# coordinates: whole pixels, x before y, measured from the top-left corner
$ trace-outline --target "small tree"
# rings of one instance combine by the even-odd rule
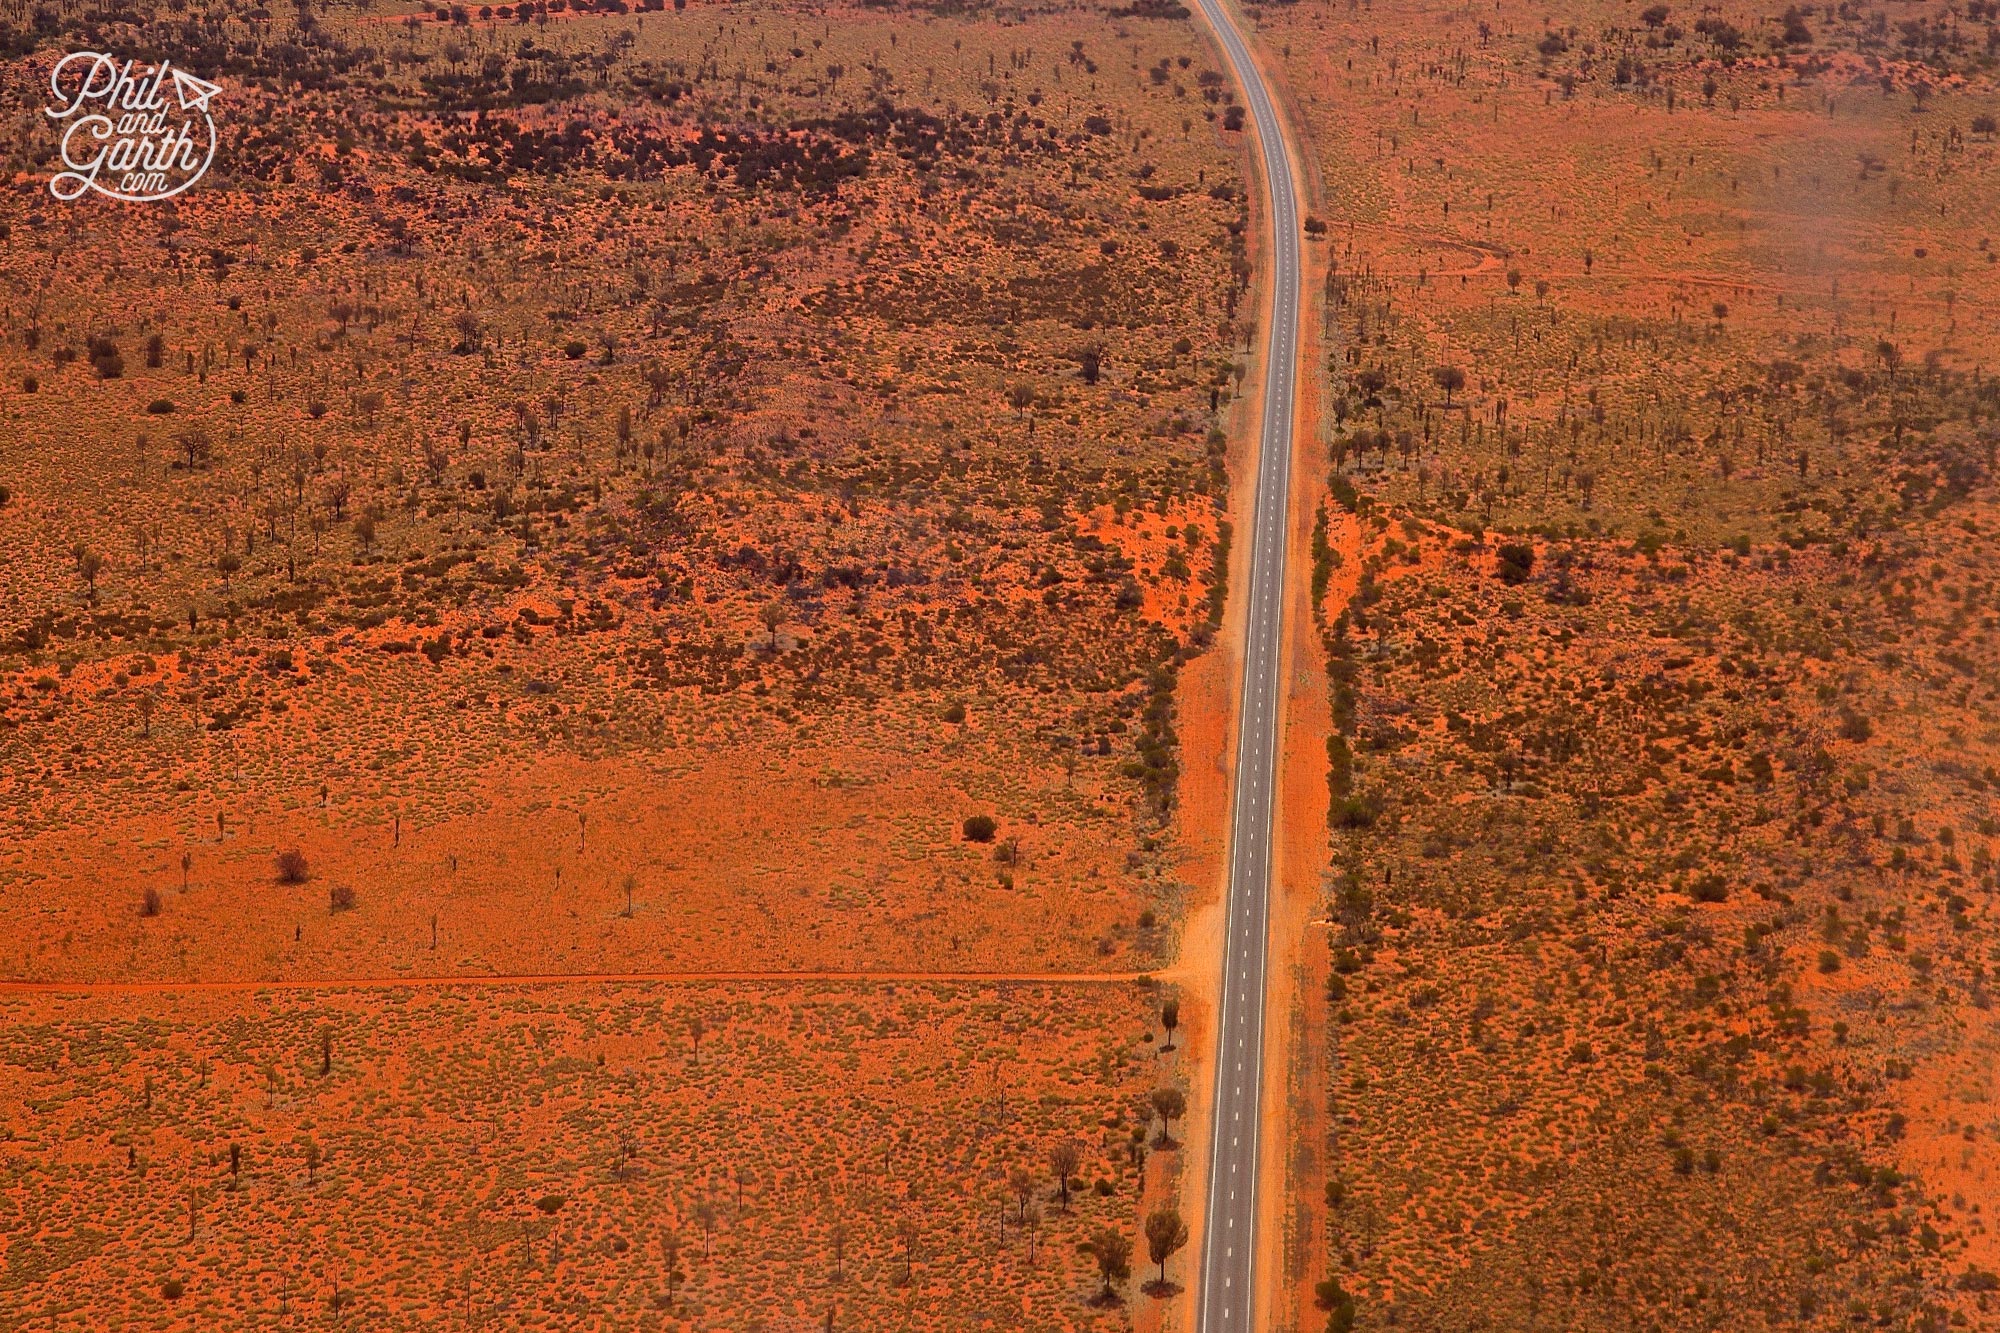
[[[718,1211],[711,1201],[704,1199],[691,1210],[693,1218],[703,1231],[704,1259],[710,1258],[712,1235],[718,1218]]]
[[[1150,1098],[1151,1105],[1162,1121],[1159,1145],[1164,1148],[1172,1146],[1170,1131],[1172,1120],[1184,1115],[1186,1107],[1184,1094],[1176,1087],[1163,1087],[1154,1091]]]
[[[1082,378],[1087,385],[1096,385],[1101,378],[1103,354],[1101,347],[1090,345],[1081,350],[1077,357]]]
[[[1033,1189],[1033,1175],[1026,1167],[1016,1166],[1009,1171],[1009,1185],[1017,1199],[1017,1221],[1024,1225],[1026,1221],[1027,1208]]]
[[[767,630],[769,650],[775,653],[778,647],[777,630],[788,619],[789,609],[782,598],[774,598],[761,607],[758,613],[759,619]]]
[[[905,1216],[897,1223],[897,1237],[903,1247],[904,1269],[901,1281],[906,1285],[911,1281],[913,1274],[914,1251],[919,1235],[918,1227],[914,1218]]]
[[[1463,389],[1466,382],[1465,372],[1456,366],[1439,366],[1432,371],[1433,380],[1444,393],[1447,407],[1451,405],[1453,393]]]
[[[679,1265],[683,1243],[677,1231],[669,1227],[662,1235],[660,1241],[665,1265],[669,1309],[673,1304],[675,1294],[687,1277]]]
[[[177,446],[185,456],[187,470],[193,470],[210,460],[213,451],[212,442],[206,431],[196,428],[181,432],[176,437]]]
[[[159,916],[162,909],[162,898],[156,888],[148,887],[143,891],[140,912],[142,917],[151,918]]]
[[[1066,1212],[1070,1201],[1070,1184],[1080,1165],[1081,1155],[1079,1146],[1072,1140],[1064,1140],[1051,1150],[1049,1160],[1051,1168],[1057,1179],[1061,1207]]]
[[[276,862],[277,877],[281,883],[292,885],[304,883],[309,877],[309,871],[306,859],[299,849],[290,849],[278,855]]]
[[[1170,1051],[1174,1049],[1173,1036],[1179,1024],[1180,1012],[1178,998],[1168,998],[1163,1002],[1161,1010],[1161,1023],[1169,1037],[1164,1049]]]
[[[95,602],[97,594],[96,581],[104,566],[104,558],[95,551],[82,550],[76,559],[79,576],[85,581],[90,599]]]
[[[966,841],[980,843],[990,843],[997,834],[997,822],[989,815],[976,815],[967,818],[962,825],[963,836]]]
[[[1164,1289],[1166,1280],[1164,1266],[1167,1259],[1186,1245],[1189,1239],[1189,1228],[1177,1210],[1170,1206],[1153,1211],[1147,1218],[1144,1227],[1150,1260],[1159,1266],[1159,1288]]]
[[[1129,1278],[1132,1242],[1121,1232],[1107,1226],[1095,1232],[1091,1238],[1079,1245],[1079,1250],[1091,1256],[1099,1268],[1102,1287],[1099,1300],[1108,1303],[1116,1299],[1115,1288]]]
[[[1352,1294],[1346,1292],[1337,1276],[1328,1278],[1315,1285],[1316,1300],[1320,1308],[1329,1312],[1327,1333],[1351,1333],[1355,1323],[1357,1311],[1356,1301]]]

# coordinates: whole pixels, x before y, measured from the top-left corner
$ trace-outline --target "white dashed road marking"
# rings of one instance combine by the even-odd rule
[[[1293,425],[1293,381],[1299,293],[1296,186],[1271,97],[1246,45],[1219,0],[1197,0],[1237,76],[1254,119],[1274,228],[1273,282],[1257,482],[1254,489],[1250,575],[1254,610],[1246,630],[1241,714],[1249,720],[1239,737],[1226,940],[1241,965],[1226,970],[1217,1051],[1236,1050],[1233,1070],[1217,1066],[1210,1189],[1199,1279],[1199,1333],[1249,1333],[1254,1327],[1254,1300],[1235,1302],[1228,1296],[1239,1278],[1248,1286],[1253,1278],[1265,994],[1265,961],[1274,771],[1278,653],[1282,640],[1286,518]],[[1240,1193],[1231,1183],[1241,1177],[1248,1183]]]

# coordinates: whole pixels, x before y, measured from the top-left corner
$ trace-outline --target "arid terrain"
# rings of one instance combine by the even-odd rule
[[[487,6],[47,3],[1,11],[9,177],[0,238],[0,1328],[1189,1329],[1215,912],[1229,800],[1232,586],[1256,364],[1262,215],[1238,95],[1180,4],[811,5],[791,0],[554,0]],[[1978,1329],[2000,1325],[2000,981],[2000,378],[2000,5],[1456,5],[1415,0],[1305,0],[1244,7],[1308,178],[1307,506],[1291,566],[1304,602],[1283,803],[1273,1027],[1290,1081],[1266,1226],[1273,1330]],[[198,189],[149,205],[51,199],[50,70],[81,48],[173,62],[218,83],[219,155]]]
[[[2000,13],[1981,5],[1451,7],[1382,0],[1253,10],[1311,149],[1330,407],[1320,426],[1326,489],[1312,556],[1332,714],[1321,993],[1311,998],[1310,1164],[1288,1186],[1311,1210],[1289,1254],[1301,1329],[1983,1328],[2000,1321],[1994,987],[2000,508],[1995,506],[2000,289],[1992,227]]]
[[[43,5],[6,14],[9,189],[0,236],[0,979],[0,1328],[299,1327],[1122,1328],[1178,1319],[1187,1255],[1148,1262],[1147,1218],[1176,1205],[1187,1072],[1161,1018],[1189,896],[1212,893],[1213,831],[1178,823],[1182,667],[1212,660],[1230,544],[1228,439],[1249,344],[1250,216],[1236,98],[1180,8],[549,4],[465,9],[378,5]],[[48,71],[73,48],[165,58],[218,83],[222,151],[197,189],[155,205],[49,199]]]

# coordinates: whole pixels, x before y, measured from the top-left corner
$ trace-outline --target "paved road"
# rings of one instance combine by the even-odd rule
[[[1226,52],[1242,88],[1258,133],[1274,235],[1270,311],[1258,471],[1251,522],[1252,545],[1231,850],[1229,901],[1213,1107],[1214,1132],[1198,1294],[1200,1333],[1246,1333],[1253,1329],[1258,1168],[1264,1047],[1268,898],[1281,684],[1280,675],[1300,282],[1300,221],[1296,186],[1276,111],[1262,76],[1222,0],[1198,0],[1200,9]]]

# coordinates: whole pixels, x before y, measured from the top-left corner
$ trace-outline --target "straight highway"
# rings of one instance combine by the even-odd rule
[[[1248,522],[1252,536],[1230,853],[1228,901],[1212,1111],[1213,1135],[1197,1300],[1199,1333],[1247,1333],[1253,1329],[1259,1151],[1264,1060],[1268,916],[1281,694],[1281,676],[1300,291],[1300,209],[1290,156],[1273,99],[1225,0],[1196,0],[1244,91],[1260,150],[1271,238],[1269,270],[1272,277],[1263,363],[1264,389],[1256,480]]]

